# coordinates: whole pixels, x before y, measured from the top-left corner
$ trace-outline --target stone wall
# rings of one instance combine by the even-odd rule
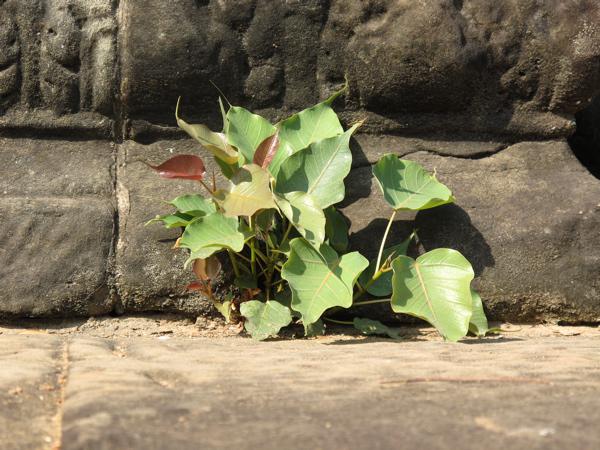
[[[160,201],[194,189],[193,185],[159,180],[142,162],[159,162],[176,153],[204,152],[174,127],[174,103],[181,94],[185,118],[219,126],[215,82],[233,104],[241,104],[274,120],[317,102],[349,80],[349,94],[335,105],[345,123],[365,118],[365,125],[353,144],[355,163],[347,183],[348,196],[343,211],[352,222],[352,242],[369,256],[377,245],[372,236],[384,227],[383,202],[372,181],[370,166],[383,153],[394,152],[425,164],[456,192],[457,204],[398,219],[391,240],[400,240],[416,221],[424,248],[447,246],[459,249],[472,261],[479,277],[477,284],[493,318],[515,320],[600,321],[600,180],[596,177],[600,151],[598,102],[590,104],[600,90],[600,6],[596,0],[363,0],[0,0],[0,206],[1,316],[67,316],[132,311],[180,311],[196,314],[207,310],[205,300],[182,292],[189,275],[180,271],[184,256],[170,249],[178,233],[142,224],[166,207]]]

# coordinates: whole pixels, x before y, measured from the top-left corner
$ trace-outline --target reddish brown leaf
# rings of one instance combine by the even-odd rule
[[[204,177],[206,169],[202,159],[194,155],[178,155],[168,160],[157,166],[147,164],[159,173],[160,176],[167,178],[174,178],[196,180],[201,181]]]
[[[256,150],[253,158],[253,162],[263,168],[267,168],[271,162],[275,155],[279,147],[279,142],[278,133],[275,134],[267,138],[260,144]]]
[[[202,292],[206,294],[208,294],[208,288],[206,284],[197,282],[192,282],[185,288],[188,290],[197,290]]]
[[[212,254],[209,258],[205,259],[198,259],[194,260],[193,266],[193,270],[199,280],[206,281],[213,279],[217,277],[221,270],[221,264],[217,256]]]

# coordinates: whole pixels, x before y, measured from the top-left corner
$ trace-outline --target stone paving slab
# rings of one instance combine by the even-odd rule
[[[540,332],[514,332],[498,338],[470,339],[458,344],[444,343],[424,329],[401,341],[336,334],[318,339],[289,339],[258,343],[244,337],[208,337],[193,326],[174,323],[171,332],[160,323],[161,331],[153,335],[133,336],[122,329],[130,325],[115,326],[113,335],[106,334],[106,326],[97,333],[84,324],[77,327],[81,331],[47,330],[47,334],[22,336],[23,329],[6,329],[0,336],[0,367],[7,368],[0,375],[1,400],[13,386],[24,386],[43,378],[45,373],[62,367],[65,378],[63,408],[50,408],[57,403],[47,398],[40,409],[34,398],[24,397],[21,403],[46,413],[46,423],[60,424],[60,441],[36,444],[21,439],[33,430],[25,414],[12,419],[13,410],[4,403],[0,415],[0,421],[12,420],[10,426],[0,426],[0,439],[14,449],[46,448],[79,449],[222,449],[393,449],[397,448],[460,449],[596,449],[600,447],[600,333],[597,328],[572,328]],[[41,364],[53,355],[56,361]],[[60,369],[54,378],[60,385]],[[42,354],[39,360],[32,349]]]
[[[8,450],[17,449],[33,449],[52,448],[59,443],[60,436],[60,416],[64,370],[63,364],[64,340],[56,336],[33,334],[6,335],[0,334],[0,448]]]

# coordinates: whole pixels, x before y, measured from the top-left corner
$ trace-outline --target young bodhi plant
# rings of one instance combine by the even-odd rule
[[[339,322],[329,316],[341,308],[390,301],[392,311],[412,315],[428,321],[448,340],[456,341],[470,332],[482,336],[489,330],[480,297],[470,287],[475,274],[468,260],[456,250],[439,248],[413,259],[405,254],[413,235],[400,244],[386,247],[389,231],[397,213],[404,210],[419,211],[454,202],[451,191],[417,163],[400,159],[393,154],[386,154],[372,169],[391,211],[376,259],[369,261],[358,252],[348,250],[348,223],[335,207],[345,196],[344,179],[350,173],[352,157],[348,142],[361,123],[344,130],[331,104],[341,91],[325,101],[289,117],[274,125],[264,118],[238,106],[225,107],[219,98],[223,121],[223,131],[214,132],[204,125],[187,123],[176,113],[177,124],[211,153],[228,182],[226,186],[217,186],[214,174],[208,181],[204,161],[197,155],[178,155],[153,168],[163,177],[196,180],[204,189],[206,196],[195,193],[179,197],[169,202],[177,209],[173,213],[155,218],[151,222],[161,222],[168,228],[183,227],[183,232],[175,246],[189,250],[187,264],[191,264],[199,280],[188,287],[202,290],[229,321],[233,313],[243,316],[246,330],[256,339],[264,339],[275,335],[294,320],[301,322],[307,335],[322,333],[324,320]],[[213,292],[211,283],[222,270],[217,254],[226,254],[230,260],[238,289],[219,299]],[[381,334],[397,338],[398,332],[376,321],[356,317],[351,324],[366,334]]]

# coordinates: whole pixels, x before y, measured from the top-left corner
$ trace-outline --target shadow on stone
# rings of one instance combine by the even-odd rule
[[[378,218],[373,220],[363,229],[350,235],[350,248],[359,252],[370,260],[376,258],[378,250],[388,222],[388,220],[383,218]],[[398,244],[407,239],[414,228],[414,222],[410,220],[396,220],[392,225],[386,241],[385,247],[389,247]]]
[[[460,251],[471,263],[474,269],[476,277],[481,275],[484,269],[495,265],[495,261],[490,247],[484,237],[473,224],[468,213],[462,208],[455,204],[448,204],[437,208],[421,211],[416,216],[414,225],[417,230],[420,241],[426,251],[441,247],[451,248]]]
[[[600,178],[600,96],[597,96],[589,106],[576,114],[577,131],[567,140],[573,152],[578,159],[596,178]]]

